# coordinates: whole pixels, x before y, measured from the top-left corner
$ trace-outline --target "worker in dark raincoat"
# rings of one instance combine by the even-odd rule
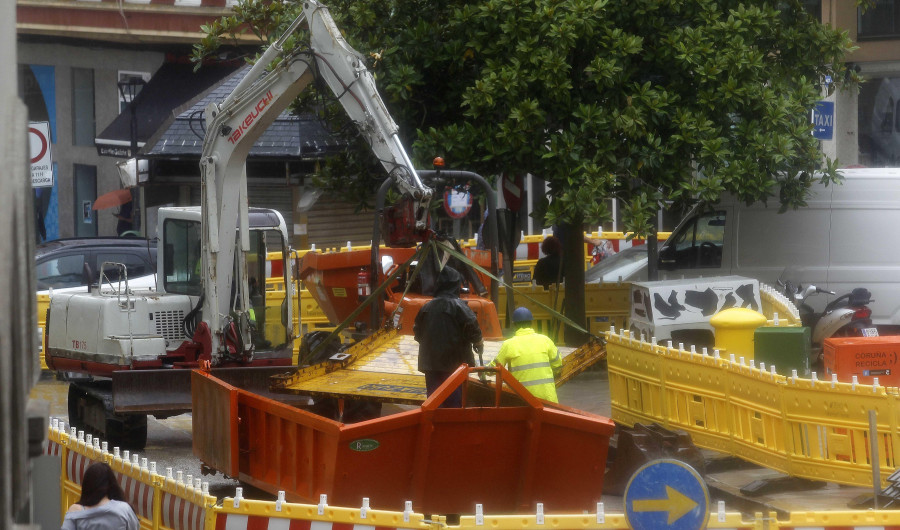
[[[418,370],[425,374],[426,390],[428,397],[462,364],[475,365],[473,349],[479,354],[483,352],[483,339],[476,315],[460,297],[462,277],[453,267],[445,266],[439,274],[433,299],[424,305],[416,316],[414,327],[414,338],[419,343]],[[462,403],[461,386],[443,402],[442,407],[460,407]]]

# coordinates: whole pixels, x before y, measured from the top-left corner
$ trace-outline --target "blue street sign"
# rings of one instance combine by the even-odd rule
[[[672,459],[663,459],[650,462],[639,468],[630,480],[625,490],[624,499],[626,518],[630,527],[636,530],[701,530],[705,528],[709,517],[709,493],[703,480],[695,470],[685,463]]]
[[[833,136],[834,122],[834,102],[824,101],[818,101],[815,108],[812,111],[813,136],[820,140],[832,140]]]

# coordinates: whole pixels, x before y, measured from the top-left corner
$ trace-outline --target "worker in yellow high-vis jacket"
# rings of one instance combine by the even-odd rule
[[[515,328],[515,336],[505,341],[492,365],[503,365],[536,397],[553,402],[558,402],[555,380],[560,374],[562,363],[556,346],[549,337],[535,332],[532,326],[533,316],[529,309],[518,306],[511,317]]]

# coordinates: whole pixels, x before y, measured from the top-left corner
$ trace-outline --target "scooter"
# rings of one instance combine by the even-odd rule
[[[833,291],[824,290],[810,284],[804,288],[799,284],[795,286],[792,282],[779,280],[784,295],[794,302],[798,309],[803,325],[811,328],[811,363],[821,365],[823,358],[823,344],[825,339],[833,337],[866,336],[878,336],[877,328],[873,326],[871,318],[872,310],[867,306],[873,301],[870,292],[864,288],[855,288],[849,293],[842,295],[828,303],[822,311],[818,312],[806,302],[810,297],[817,294],[836,295]]]

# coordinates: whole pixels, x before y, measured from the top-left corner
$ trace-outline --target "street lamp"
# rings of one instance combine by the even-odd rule
[[[134,158],[137,153],[137,132],[136,107],[133,103],[135,97],[139,91],[146,83],[141,77],[130,77],[125,81],[118,81],[118,88],[123,101],[127,102],[130,112],[130,134],[131,146],[129,156]]]
[[[127,102],[130,112],[130,141],[131,145],[130,149],[129,158],[134,158],[134,172],[135,176],[134,181],[129,185],[133,186],[137,185],[139,168],[137,157],[137,131],[136,106],[134,103],[134,99],[138,92],[146,83],[141,77],[136,77],[132,76],[125,81],[118,81],[118,88],[123,101]],[[144,228],[144,206],[142,194],[139,194],[140,201],[139,216],[139,227]],[[132,209],[132,219],[134,219],[134,212]],[[132,220],[132,229],[135,225]]]

